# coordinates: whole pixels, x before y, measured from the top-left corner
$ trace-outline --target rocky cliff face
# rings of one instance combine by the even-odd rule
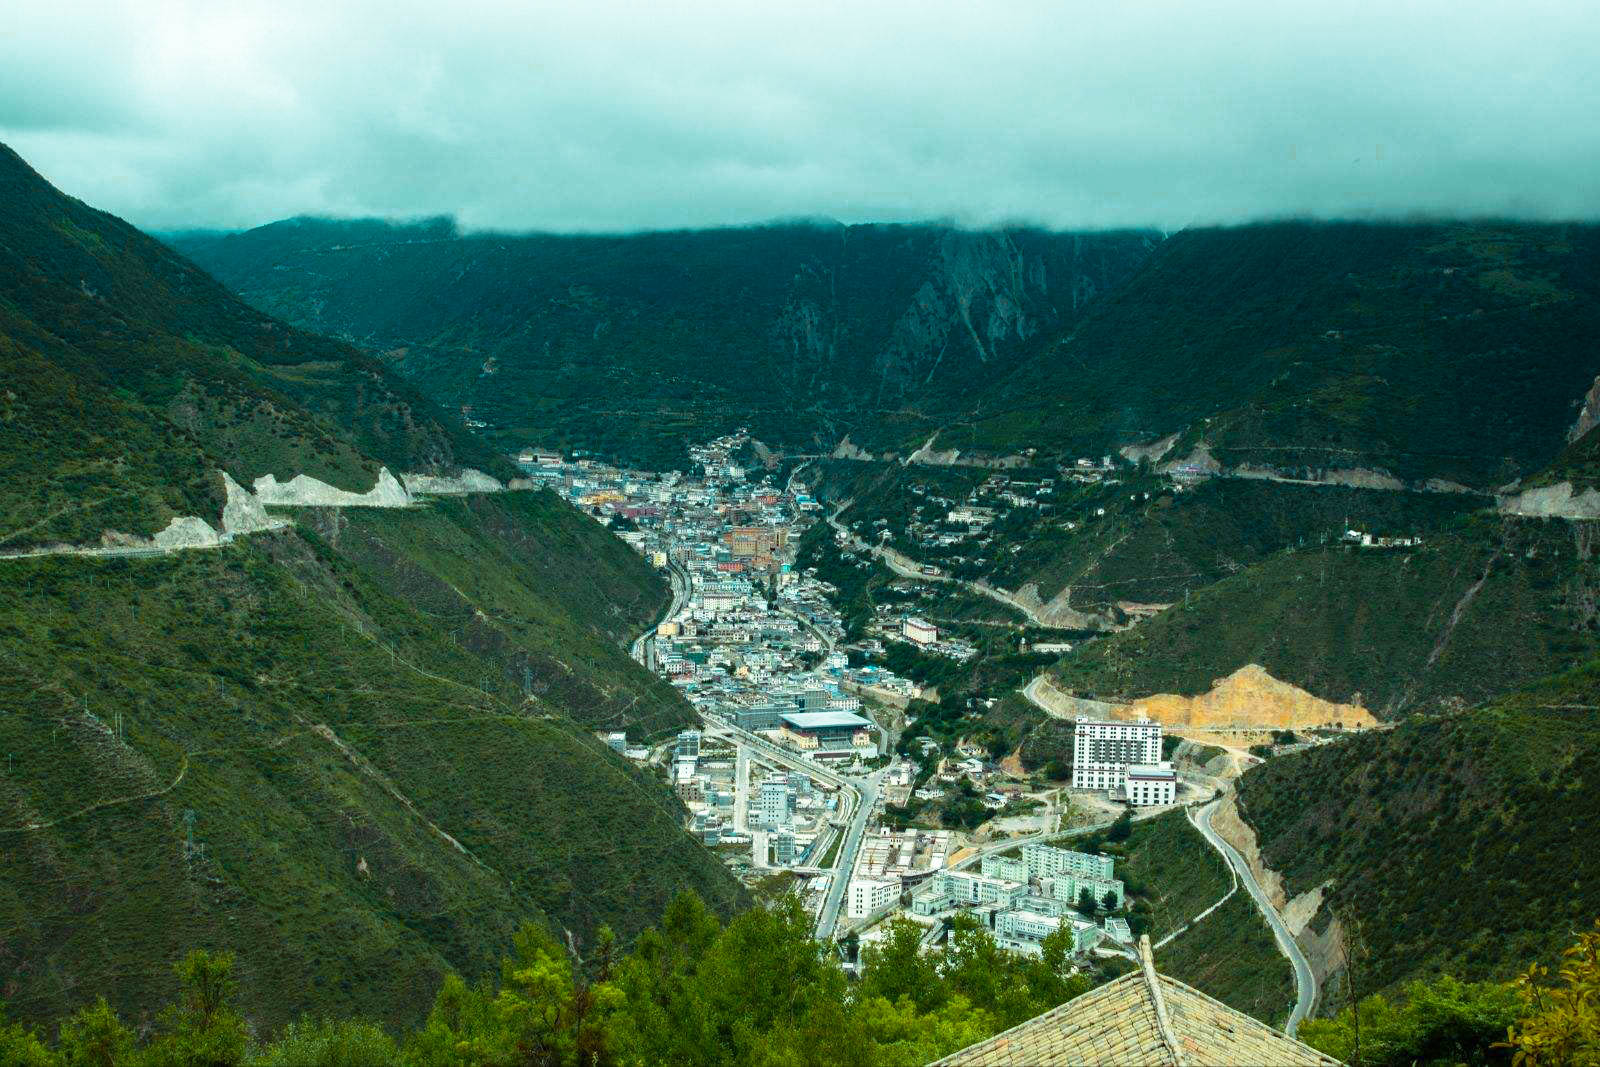
[[[1589,520],[1600,519],[1600,491],[1590,488],[1576,493],[1571,482],[1564,481],[1554,485],[1531,488],[1499,498],[1498,506],[1501,513],[1529,517]]]

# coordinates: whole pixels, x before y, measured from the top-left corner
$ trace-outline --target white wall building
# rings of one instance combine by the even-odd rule
[[[700,730],[688,729],[677,734],[675,746],[675,755],[677,760],[694,762],[699,757],[702,736]]]
[[[1079,717],[1075,720],[1072,787],[1078,789],[1123,792],[1128,765],[1155,765],[1161,757],[1161,725],[1157,722],[1145,720],[1130,722],[1105,721]]]
[[[790,826],[793,806],[793,790],[786,778],[773,778],[761,782],[756,794],[750,801],[749,821],[751,825],[772,828]]]
[[[1172,764],[1163,762],[1151,765],[1143,764],[1132,764],[1127,767],[1124,788],[1124,799],[1136,806],[1148,806],[1175,803],[1177,791],[1177,776]]]
[[[938,629],[936,625],[920,618],[906,618],[902,624],[902,634],[907,640],[919,645],[929,645],[935,643],[938,639]]]
[[[848,886],[846,913],[849,918],[864,918],[877,910],[888,906],[898,899],[900,891],[900,883],[896,881],[857,878],[852,880]]]
[[[1103,879],[1113,878],[1114,862],[1113,857],[1102,854],[1090,854],[1062,848],[1039,842],[1030,842],[1021,848],[1021,862],[1025,865],[1026,877],[1020,880],[1048,878],[1069,875]]]

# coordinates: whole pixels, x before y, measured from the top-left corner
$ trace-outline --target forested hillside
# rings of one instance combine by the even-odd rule
[[[684,888],[727,915],[747,901],[728,869],[684,831],[677,797],[596,740],[595,731],[625,729],[639,741],[687,724],[689,705],[627,657],[626,642],[654,621],[670,595],[659,575],[621,541],[549,493],[509,492],[437,499],[406,508],[282,511],[291,524],[206,549],[115,558],[65,554],[0,558],[0,754],[0,994],[11,1017],[42,1021],[106,996],[125,1019],[147,1024],[178,987],[172,963],[197,946],[237,952],[238,1007],[265,1033],[303,1012],[366,1015],[392,1025],[418,1025],[444,975],[491,973],[526,920],[586,953],[604,925],[631,940]],[[238,479],[305,472],[347,488],[367,489],[379,467],[441,471],[463,463],[500,473],[510,466],[365,356],[253,312],[194,267],[121,222],[59,195],[8,152],[0,156],[0,361],[6,407],[0,485],[9,548],[156,530],[175,513],[217,519],[225,469]]]
[[[1080,319],[1086,308],[1134,272],[1157,240],[1151,233],[1050,234],[1025,230],[973,233],[932,226],[797,225],[624,236],[460,235],[447,220],[414,225],[296,219],[229,236],[177,239],[176,245],[258,307],[303,326],[384,352],[388,362],[442,404],[467,405],[508,448],[529,444],[596,449],[634,462],[679,461],[685,444],[747,424],[760,439],[798,451],[828,450],[848,434],[856,444],[910,451],[966,403],[974,380],[992,380]]]
[[[302,472],[347,489],[367,490],[383,463],[395,471],[451,471],[463,465],[505,475],[509,466],[381,364],[349,346],[312,336],[251,309],[191,263],[123,221],[57,192],[6,146],[0,145],[0,409],[0,549],[98,540],[105,530],[147,536],[178,514],[217,520],[224,499],[218,468],[244,483],[269,472],[283,479]]]
[[[1497,487],[1542,468],[1561,450],[1600,368],[1600,353],[1589,341],[1600,325],[1600,227],[1484,223],[1376,224],[1281,223],[1234,228],[1187,230],[1169,239],[1131,281],[1092,309],[1083,323],[979,394],[972,422],[941,435],[941,445],[1006,453],[1029,445],[1051,453],[1099,455],[1121,446],[1182,433],[1168,457],[1187,457],[1202,442],[1224,467],[1253,466],[1313,477],[1329,470],[1372,469],[1419,486],[1432,477],[1481,489]]]
[[[1408,719],[1391,731],[1370,733],[1271,761],[1246,773],[1239,786],[1240,811],[1258,834],[1265,863],[1283,875],[1290,896],[1326,883],[1329,889],[1311,929],[1321,933],[1336,916],[1347,927],[1357,919],[1364,944],[1362,994],[1391,989],[1407,980],[1447,973],[1463,979],[1508,979],[1534,961],[1553,962],[1563,947],[1600,915],[1600,860],[1590,844],[1600,786],[1599,662],[1594,661],[1470,712]]]
[[[1445,705],[1475,704],[1578,662],[1597,650],[1595,602],[1600,585],[1591,531],[1584,525],[1557,520],[1510,519],[1486,513],[1467,517],[1426,537],[1419,548],[1364,548],[1336,543],[1282,551],[1196,592],[1136,628],[1076,649],[1054,670],[1065,689],[1106,698],[1143,696],[1153,692],[1198,693],[1245,664],[1258,663],[1276,677],[1338,703],[1360,703],[1382,717]]]

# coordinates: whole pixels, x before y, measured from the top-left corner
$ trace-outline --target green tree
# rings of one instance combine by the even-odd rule
[[[4,1005],[0,1001],[0,1063],[22,1067],[56,1067],[60,1062],[59,1058],[45,1045],[34,1030],[19,1023],[6,1023]]]
[[[1108,890],[1102,899],[1101,906],[1107,912],[1115,911],[1118,906],[1117,896],[1114,891]]]
[[[242,1062],[247,1042],[247,1031],[244,1021],[230,1005],[238,984],[233,976],[234,957],[231,953],[194,950],[174,967],[180,982],[180,1002],[163,1011],[160,1022],[163,1031],[147,1048],[148,1061],[161,1067],[228,1067]]]
[[[250,1059],[251,1067],[389,1067],[399,1061],[399,1051],[393,1039],[375,1024],[358,1020],[320,1020],[307,1016],[289,1024],[277,1039]]]
[[[902,915],[888,921],[886,937],[863,950],[861,980],[857,988],[857,999],[881,998],[891,1004],[907,998],[918,1012],[929,1012],[944,1005],[949,995],[941,976],[936,958],[920,951],[924,928]]]
[[[894,1003],[881,997],[870,997],[857,1002],[856,1013],[878,1064],[890,1065],[927,1063],[988,1037],[999,1028],[989,1012],[973,1007],[963,996],[955,995],[933,1012],[919,1012],[909,997]]]
[[[57,1044],[63,1062],[71,1067],[113,1067],[130,1062],[135,1046],[135,1036],[119,1019],[104,997],[99,997],[94,1005],[81,1009],[62,1023]]]
[[[1517,1067],[1568,1064],[1578,1067],[1600,1066],[1600,918],[1592,930],[1580,936],[1579,941],[1565,951],[1558,985],[1546,986],[1547,968],[1535,964],[1516,983],[1524,1017],[1507,1030],[1507,1045],[1512,1049]]]
[[[503,962],[498,990],[486,984],[471,987],[455,976],[447,977],[425,1026],[405,1050],[408,1063],[430,1067],[462,1062],[549,1067],[611,1063],[605,1035],[609,1015],[621,1005],[622,995],[608,983],[610,934],[602,930],[600,975],[594,983],[580,982],[570,957],[544,928],[527,922],[513,938],[513,955]]]
[[[1121,842],[1127,840],[1131,834],[1132,826],[1131,813],[1125,809],[1107,830],[1106,835],[1107,840],[1113,842]]]
[[[1090,916],[1094,915],[1096,911],[1096,904],[1091,890],[1083,886],[1078,894],[1077,903],[1078,910],[1084,914]]]
[[[1447,976],[1430,983],[1412,982],[1400,998],[1392,1000],[1380,995],[1369,996],[1330,1019],[1306,1019],[1297,1035],[1304,1041],[1338,1059],[1371,1067],[1409,1067],[1414,1064],[1490,1064],[1507,1062],[1507,1053],[1492,1048],[1517,1016],[1519,1004],[1514,988],[1503,983],[1465,983]]]

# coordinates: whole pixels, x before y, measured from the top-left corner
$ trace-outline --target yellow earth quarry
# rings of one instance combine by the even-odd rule
[[[1322,727],[1364,728],[1378,725],[1372,714],[1361,706],[1324,701],[1293,685],[1277,680],[1259,665],[1249,664],[1213,684],[1210,692],[1192,697],[1169,694],[1152,695],[1115,708],[1112,714],[1115,719],[1131,720],[1143,717],[1158,721],[1169,727],[1245,730],[1254,729],[1303,729]]]

